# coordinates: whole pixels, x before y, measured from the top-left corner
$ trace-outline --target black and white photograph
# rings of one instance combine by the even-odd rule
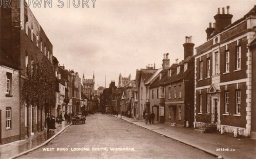
[[[250,0],[0,0],[0,159],[193,159],[256,159],[256,0]]]

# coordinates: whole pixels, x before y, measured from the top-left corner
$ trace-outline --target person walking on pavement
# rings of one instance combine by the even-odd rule
[[[149,116],[149,115],[146,111],[145,113],[145,123],[148,124]]]
[[[47,113],[46,123],[47,129],[47,135],[49,132],[49,130],[51,126],[50,127],[51,119],[49,113]]]
[[[148,116],[150,117],[148,117],[149,123],[150,124],[152,124],[152,114],[151,116],[150,112]]]
[[[151,114],[151,119],[152,117],[151,121],[152,119],[152,124],[154,124],[155,115],[153,111]]]

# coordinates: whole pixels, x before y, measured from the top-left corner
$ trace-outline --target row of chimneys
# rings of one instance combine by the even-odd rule
[[[218,10],[217,14],[214,16],[215,22],[215,24],[214,22],[212,26],[212,23],[209,23],[209,27],[206,30],[207,36],[207,40],[209,40],[212,36],[212,35],[220,32],[224,30],[224,28],[228,26],[232,23],[232,19],[233,15],[232,16],[229,12],[230,7],[228,5],[226,8],[227,12],[225,12],[225,8],[222,8],[222,14],[220,11],[221,10],[219,7]]]
[[[192,36],[186,36],[185,39],[185,43],[183,44],[184,50],[184,59],[185,59],[190,56],[193,56],[194,47],[194,43],[192,43]],[[162,64],[162,68],[164,69],[168,69],[170,66],[170,60],[168,56],[169,56],[169,53],[168,53],[164,54],[164,56],[162,62],[163,62]]]

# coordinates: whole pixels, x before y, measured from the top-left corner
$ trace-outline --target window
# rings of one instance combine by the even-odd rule
[[[219,74],[219,53],[217,52],[215,52],[215,75]]]
[[[25,31],[28,36],[29,25],[28,27],[28,22],[26,22],[25,25]]]
[[[43,44],[42,39],[40,43],[40,49],[42,53],[43,51]]]
[[[202,113],[202,94],[200,94],[199,97],[199,113]]]
[[[226,114],[229,113],[229,92],[225,92],[225,101],[224,110]]]
[[[210,58],[209,57],[207,60],[207,76],[209,79],[210,75],[211,63]]]
[[[33,28],[31,31],[31,41],[33,41],[34,33],[33,32]]]
[[[11,107],[7,107],[6,110],[6,129],[11,129],[12,124],[11,115],[12,112]]]
[[[154,99],[154,90],[152,90],[152,99]]]
[[[8,72],[6,74],[6,79],[7,83],[6,92],[8,95],[11,95],[12,91],[12,74]]]
[[[36,46],[39,47],[39,35],[37,35],[36,38]]]
[[[180,66],[178,66],[177,69],[177,74],[181,73],[180,72]]]
[[[28,55],[26,55],[25,58],[25,66],[27,69],[28,63]]]
[[[225,54],[225,72],[229,72],[229,61],[230,63],[229,51],[226,51]]]
[[[241,91],[240,90],[236,90],[236,114],[240,114],[241,108]]]
[[[199,75],[199,79],[203,79],[203,61],[200,61]]]
[[[47,56],[47,49],[45,45],[44,50],[44,55]]]
[[[181,88],[182,90],[181,85],[179,85],[179,98],[183,97],[182,96],[182,92],[180,91],[182,91]]]
[[[210,94],[207,94],[207,100],[206,98],[207,102],[207,108],[206,109],[207,113],[210,113],[211,111],[211,98]]]
[[[178,120],[181,120],[182,119],[181,114],[182,114],[181,107],[182,106],[178,106]]]
[[[159,97],[159,89],[157,87],[157,100]]]
[[[161,97],[164,98],[165,96],[165,88],[163,87],[161,87]]]
[[[174,86],[174,98],[176,99],[177,98],[176,91],[176,86]]]
[[[188,68],[188,63],[185,63],[184,66],[184,73]]]
[[[240,70],[241,68],[241,45],[239,45],[237,46],[236,55],[236,70]]]
[[[171,99],[171,87],[168,87],[168,98]]]

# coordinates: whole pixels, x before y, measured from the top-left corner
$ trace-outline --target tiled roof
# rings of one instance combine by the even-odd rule
[[[164,70],[163,69],[160,73],[162,74],[161,80],[159,77],[159,74],[156,80],[150,85],[150,88],[153,88],[161,86],[169,85],[169,84],[177,82],[182,80],[186,77],[193,76],[194,73],[193,70],[189,69],[188,70],[184,72],[179,72],[181,73],[177,74],[176,69],[179,66],[183,65],[184,63],[189,62],[192,60],[193,60],[194,56],[190,56],[183,60],[178,64],[172,64],[172,66],[168,69]],[[171,76],[169,76],[168,71],[168,70],[170,69],[175,71],[174,72]]]

